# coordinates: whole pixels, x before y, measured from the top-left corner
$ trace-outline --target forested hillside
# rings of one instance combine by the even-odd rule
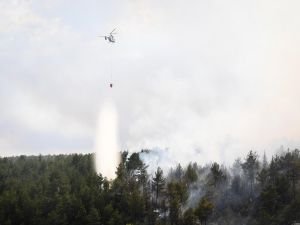
[[[288,225],[300,220],[300,153],[298,149],[273,156],[268,162],[265,156],[259,156],[251,150],[243,159],[237,159],[233,165],[226,167],[217,163],[202,165],[192,162],[184,168],[179,164],[169,171],[162,171],[159,167],[154,174],[148,174],[147,167],[141,159],[140,153],[134,153],[122,152],[122,161],[117,169],[117,178],[109,182],[94,170],[93,154],[81,155],[35,156],[27,156],[0,158],[0,225],[66,225],[73,224],[81,225],[85,224],[96,225],[124,225],[129,224],[144,225],[165,224],[176,225],[211,224]],[[141,154],[151,154],[147,150]]]

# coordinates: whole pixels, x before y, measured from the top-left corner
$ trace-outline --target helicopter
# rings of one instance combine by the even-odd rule
[[[108,36],[98,36],[100,37],[104,37],[105,39],[106,40],[107,40],[111,43],[115,43],[115,39],[113,35],[118,34],[113,32],[117,29],[116,28],[114,29],[110,32]]]
[[[106,40],[107,40],[111,43],[115,43],[115,39],[113,35],[117,34],[115,32],[116,28],[114,29],[110,32],[108,36],[98,36],[100,37],[104,37],[105,39]],[[113,84],[111,81],[109,84],[110,89],[111,88],[113,88]],[[112,77],[111,78],[112,80]]]

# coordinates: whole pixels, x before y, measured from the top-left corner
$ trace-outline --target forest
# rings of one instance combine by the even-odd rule
[[[147,170],[148,166],[141,159],[140,154],[150,154],[152,150],[143,150],[139,152],[131,153],[127,151],[121,152],[121,162],[116,170],[116,179],[110,180],[95,172],[93,154],[50,155],[7,157],[0,157],[0,225],[120,225],[223,225],[227,224],[254,225],[289,225],[300,221],[300,153],[298,149],[282,151],[268,160],[265,155],[260,156],[254,151],[250,151],[242,158],[236,159],[232,166],[222,165],[215,162],[204,165],[199,165],[195,162],[190,162],[187,166],[176,165],[168,171],[163,171],[159,166],[152,175]]]

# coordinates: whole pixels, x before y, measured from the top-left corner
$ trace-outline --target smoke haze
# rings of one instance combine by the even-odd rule
[[[300,0],[268,0],[254,1],[218,0],[206,1],[192,0],[187,3],[179,0],[167,1],[126,0],[73,2],[71,9],[69,0],[17,1],[0,1],[0,63],[0,155],[72,153],[77,152],[85,153],[94,151],[99,144],[94,142],[99,114],[98,103],[105,104],[110,76],[110,63],[112,67],[114,87],[113,100],[118,109],[119,144],[121,150],[138,151],[142,149],[154,149],[156,153],[152,161],[167,165],[192,161],[203,163],[214,161],[231,164],[237,156],[244,156],[251,149],[270,156],[282,145],[286,148],[299,148],[300,144],[300,91],[298,87],[300,82],[300,13]],[[117,27],[116,43],[112,46],[97,36],[106,34]]]

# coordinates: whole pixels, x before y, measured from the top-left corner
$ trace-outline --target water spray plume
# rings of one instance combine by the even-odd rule
[[[112,101],[106,101],[100,109],[98,121],[98,129],[96,139],[96,155],[95,160],[96,172],[101,174],[109,179],[113,179],[115,176],[115,172],[118,165],[120,161],[120,158],[119,154],[120,150],[118,140],[118,120],[117,111],[115,106]]]

